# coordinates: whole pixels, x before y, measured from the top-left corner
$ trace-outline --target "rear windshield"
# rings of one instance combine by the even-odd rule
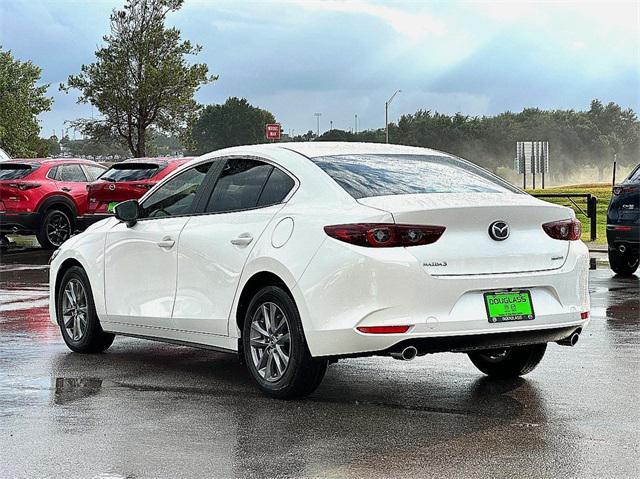
[[[635,170],[631,172],[624,182],[628,183],[640,183],[640,165],[638,165]]]
[[[115,182],[136,181],[148,179],[155,175],[166,166],[153,163],[120,163],[113,166],[98,178],[101,180],[111,181]]]
[[[20,179],[25,177],[37,169],[41,165],[36,163],[30,164],[6,163],[0,163],[0,180],[11,180]]]
[[[405,194],[436,193],[460,193],[473,192],[502,193],[506,192],[521,193],[518,189],[496,176],[472,163],[455,157],[431,155],[343,155],[312,158],[312,161],[322,169],[353,197],[357,199],[368,197]]]

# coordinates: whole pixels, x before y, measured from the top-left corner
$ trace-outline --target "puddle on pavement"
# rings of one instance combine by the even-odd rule
[[[63,405],[81,399],[98,394],[102,388],[103,379],[94,378],[72,378],[58,377],[53,380],[55,388],[53,402],[58,405]]]

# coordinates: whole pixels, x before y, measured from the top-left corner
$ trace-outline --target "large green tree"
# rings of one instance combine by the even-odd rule
[[[269,123],[276,123],[273,114],[266,110],[253,106],[244,98],[231,97],[223,104],[209,105],[203,109],[201,115],[191,128],[193,142],[195,146],[195,153],[200,154],[226,147],[248,144],[254,144],[266,142],[265,135],[265,125]]]
[[[53,100],[45,96],[49,85],[38,85],[41,74],[41,69],[30,61],[24,62],[14,59],[10,51],[3,50],[0,46],[0,147],[14,157],[32,157],[46,154],[46,148],[39,137],[40,128],[37,118],[38,114],[50,110]]]
[[[70,76],[66,84],[60,86],[65,91],[74,88],[82,92],[77,102],[95,105],[101,114],[101,118],[78,120],[74,126],[93,138],[111,137],[119,139],[135,157],[146,156],[149,140],[152,132],[188,137],[188,126],[198,114],[199,106],[193,96],[201,85],[214,81],[217,77],[209,75],[206,64],[189,64],[186,57],[200,53],[201,47],[181,38],[180,30],[165,26],[166,15],[181,8],[184,0],[128,0],[122,10],[114,10],[110,18],[111,33],[103,38],[106,45],[96,51],[96,62],[81,66],[81,74]]]

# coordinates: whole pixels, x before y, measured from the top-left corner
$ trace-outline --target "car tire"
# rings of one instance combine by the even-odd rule
[[[40,228],[36,234],[37,240],[44,249],[56,249],[70,237],[73,232],[74,224],[72,219],[67,212],[59,209],[49,209],[44,215]]]
[[[512,378],[524,375],[534,370],[542,359],[545,353],[547,345],[545,343],[525,346],[516,346],[507,348],[470,352],[468,355],[472,363],[482,372],[489,376],[499,378]]]
[[[103,331],[95,309],[91,287],[85,270],[78,266],[73,266],[64,273],[61,281],[56,300],[56,313],[63,338],[66,344],[72,351],[80,353],[97,353],[102,352],[109,348],[113,342],[115,335]]]
[[[242,346],[245,364],[260,390],[267,396],[282,399],[300,398],[311,394],[321,383],[327,368],[327,360],[312,357],[308,348],[298,310],[293,300],[285,290],[277,286],[269,286],[259,290],[252,299],[245,314],[242,338]]]
[[[617,275],[626,276],[634,275],[640,263],[640,254],[636,254],[631,252],[621,253],[619,251],[610,249],[608,252],[609,263],[611,268]]]

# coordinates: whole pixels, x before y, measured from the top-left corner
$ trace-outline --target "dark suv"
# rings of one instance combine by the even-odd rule
[[[609,261],[612,270],[616,273],[622,275],[631,275],[636,271],[640,262],[640,163],[623,182],[613,187],[613,193],[607,213],[607,224],[606,229],[608,244]]]

